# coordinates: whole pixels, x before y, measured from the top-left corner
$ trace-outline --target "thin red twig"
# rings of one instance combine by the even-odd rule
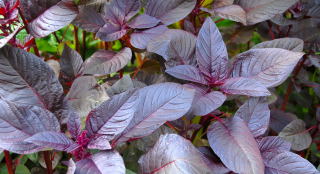
[[[8,174],[14,174],[12,162],[9,151],[5,150],[4,149],[4,153],[6,162],[7,170],[8,170]]]

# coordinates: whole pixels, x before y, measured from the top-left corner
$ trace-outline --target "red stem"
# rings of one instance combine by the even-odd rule
[[[4,153],[6,162],[7,170],[8,170],[8,174],[14,174],[12,162],[9,151],[5,150],[4,149]]]
[[[80,52],[80,47],[78,33],[78,29],[75,25],[74,28],[74,36],[76,48],[77,52]]]
[[[47,174],[53,174],[52,163],[50,151],[45,151],[43,152],[44,156],[45,162],[47,169]]]
[[[272,40],[274,40],[275,39],[275,35],[272,30],[272,23],[269,21],[268,20],[269,34]]]
[[[82,47],[83,51],[82,49],[82,57],[85,58],[86,52],[86,38],[87,34],[86,31],[83,30],[82,35],[83,38],[82,41],[83,46]]]

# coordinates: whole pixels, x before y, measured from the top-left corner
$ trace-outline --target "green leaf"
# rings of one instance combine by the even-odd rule
[[[23,165],[18,165],[16,168],[15,174],[31,174],[30,170],[25,166]]]

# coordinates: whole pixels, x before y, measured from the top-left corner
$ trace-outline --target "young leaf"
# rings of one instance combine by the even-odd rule
[[[264,173],[264,166],[262,158],[259,151],[258,146],[254,138],[246,124],[243,120],[237,117],[233,117],[233,118],[215,122],[208,128],[208,132],[207,136],[211,147],[221,160],[229,169],[237,173],[244,173],[251,174],[260,173]]]
[[[167,69],[166,72],[167,73],[179,79],[185,80],[202,84],[207,85],[207,81],[205,80],[204,76],[200,71],[199,69],[193,66],[189,65],[179,65],[172,68]]]
[[[20,29],[20,27],[17,27],[14,31],[7,36],[1,39],[0,40],[0,48],[4,47],[17,33]]]
[[[280,153],[267,160],[264,161],[266,167],[265,171],[266,173],[275,174],[284,173],[305,174],[318,174],[319,172],[310,162],[298,155],[291,152],[284,151]]]
[[[112,97],[108,100],[103,103],[89,113],[86,122],[86,130],[88,130],[88,135],[89,137],[97,135],[104,135],[109,137],[108,140],[112,140],[115,136],[121,133],[128,125],[132,119],[136,110],[136,107],[139,102],[139,98],[133,94],[136,90],[131,90],[126,92]]]
[[[156,25],[160,23],[160,20],[156,18],[145,14],[142,14],[138,16],[128,23],[128,26],[132,28],[139,29],[143,29],[155,27]]]
[[[162,24],[169,25],[178,21],[182,19],[188,15],[194,8],[196,4],[196,0],[174,0],[170,1],[164,0],[149,0],[145,8],[146,12],[145,11],[146,14],[154,17],[161,20]]]
[[[131,1],[125,0],[112,0],[111,3],[104,8],[105,18],[106,18],[114,24],[116,24],[122,26],[134,16],[137,14],[140,9],[141,5],[139,0],[129,0]]]
[[[163,25],[159,25],[159,26],[149,29],[141,31],[135,31],[133,34],[132,32],[130,42],[135,48],[142,49],[146,49],[148,44],[152,39],[157,37],[164,33],[167,29],[167,27]]]
[[[212,81],[222,80],[227,77],[228,59],[228,55],[227,50],[220,33],[214,22],[208,17],[205,22],[201,28],[196,42],[196,56],[198,64],[200,68],[204,73],[212,78]]]
[[[241,106],[235,114],[234,117],[239,117],[245,121],[248,125],[248,127],[254,136],[254,137],[258,137],[264,134],[268,128],[269,126],[270,116],[270,112],[266,98],[261,97],[257,98],[256,97],[252,97],[245,103]]]
[[[126,47],[121,50],[121,51],[116,53],[116,52],[104,50],[100,50],[96,52],[88,59],[84,63],[84,70],[83,74],[88,74],[93,75],[97,74],[98,75],[103,75],[110,74],[116,72],[126,66],[131,59],[132,55],[132,53],[131,49]]]
[[[174,83],[162,83],[160,84],[152,85],[141,89],[137,91],[137,95],[139,100],[137,111],[134,115],[133,119],[128,126],[121,135],[117,137],[116,141],[121,142],[128,141],[126,140],[141,138],[146,135],[150,134],[167,121],[172,121],[177,119],[183,116],[190,109],[194,96],[194,90]]]
[[[299,119],[295,119],[297,120],[294,120],[282,129],[282,130],[279,134],[279,136],[284,138],[286,140],[292,144],[291,148],[296,151],[301,151],[308,148],[311,144],[312,143],[312,139],[310,133],[307,131],[306,130],[305,126],[306,126],[304,121]]]
[[[285,49],[291,51],[298,52],[302,52],[303,50],[304,45],[304,41],[300,39],[296,38],[279,38],[281,39],[277,39],[270,41],[263,42],[254,46],[253,49],[260,48],[280,48]]]
[[[251,96],[255,97],[266,96],[271,95],[271,94],[266,87],[257,81],[252,79],[240,77],[235,77],[237,78],[230,78],[224,81],[224,82],[220,87],[220,89],[224,92],[228,94],[243,95]]]
[[[74,174],[76,169],[76,165],[74,161],[73,161],[71,157],[70,159],[67,163],[68,169],[66,174]]]
[[[93,32],[95,33],[99,31],[99,29],[103,27],[106,23],[103,18],[102,15],[97,12],[96,11],[96,10],[91,7],[86,7],[80,7],[79,10],[79,14],[73,22],[73,24],[89,32]]]
[[[87,116],[87,115],[92,109],[96,107],[100,104],[105,101],[109,98],[107,95],[105,90],[103,86],[99,86],[96,81],[95,77],[89,76],[81,76],[74,81],[66,97],[69,107],[70,107],[79,114],[81,118]]]
[[[46,63],[36,56],[21,49],[5,46],[0,51],[0,81],[2,82],[0,90],[0,96],[7,100],[17,103],[21,104],[32,105],[42,107],[47,109],[51,111],[55,111],[60,105],[63,93],[62,87],[54,73]]]
[[[295,66],[305,53],[299,52],[294,52],[282,49],[276,48],[264,48],[262,49],[252,49],[236,56],[235,62],[233,63],[232,74],[233,77],[244,77],[257,80],[262,84],[269,88],[269,87],[273,87],[277,86],[283,82],[290,74]]]
[[[81,160],[76,163],[76,170],[74,174],[103,174],[107,173],[118,174],[125,174],[125,168],[123,160],[121,156],[118,152],[114,151],[104,151],[95,154],[87,158]]]
[[[81,122],[80,117],[76,112],[72,111],[71,110],[68,114],[68,119],[67,126],[68,130],[73,138],[76,139],[77,139],[77,138],[81,133]]]
[[[80,146],[74,142],[68,137],[64,134],[59,132],[47,131],[43,131],[45,132],[40,132],[26,139],[25,141],[31,143],[35,144],[42,147],[47,147],[55,149],[61,151],[65,151],[70,152],[74,150]]]
[[[210,169],[205,162],[201,153],[195,148],[191,142],[185,139],[178,135],[174,134],[167,134],[161,136],[158,141],[152,149],[146,154],[141,157],[138,162],[139,162],[141,173],[182,173],[186,174],[203,173],[211,173]]]
[[[263,0],[265,1],[257,0],[237,0],[238,4],[246,11],[247,15],[247,21],[248,25],[252,25],[272,18],[273,17],[277,14],[280,14],[284,12],[297,2],[299,1],[297,0]]]
[[[96,35],[99,38],[104,41],[110,42],[108,41],[113,41],[117,40],[121,38],[127,33],[127,29],[121,27],[120,25],[108,22],[106,23],[105,23],[103,27],[99,29]]]
[[[78,13],[78,9],[74,2],[71,0],[62,0],[55,5],[51,7],[45,11],[36,18],[30,23],[28,24],[28,28],[30,32],[30,34],[34,36],[35,37],[44,37],[50,34],[51,33],[56,31],[71,23],[76,17]]]
[[[83,66],[82,67],[83,61],[81,55],[76,51],[70,48],[69,46],[65,45],[64,48],[63,52],[60,59],[61,72],[62,78],[67,80],[69,81],[73,81],[77,76],[77,75],[81,74],[81,73]]]

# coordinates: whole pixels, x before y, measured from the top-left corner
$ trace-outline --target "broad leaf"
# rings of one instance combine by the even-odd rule
[[[85,117],[92,109],[96,107],[100,104],[105,101],[109,98],[107,95],[105,90],[103,86],[98,85],[96,80],[94,77],[90,76],[84,76],[77,78],[73,83],[66,97],[68,103],[71,108],[77,112],[80,116],[81,117]]]
[[[161,20],[162,24],[169,25],[178,21],[182,19],[188,15],[194,8],[196,4],[196,0],[173,0],[169,1],[165,0],[149,0],[145,8],[146,12],[145,11],[146,14],[154,17]]]
[[[172,121],[177,119],[183,116],[190,109],[194,96],[194,90],[190,89],[174,83],[162,83],[160,84],[152,85],[141,89],[137,91],[137,95],[139,99],[138,107],[131,122],[121,135],[117,139],[118,142],[122,142],[133,139],[137,139],[150,134],[167,121]]]
[[[209,143],[211,147],[221,160],[228,168],[237,173],[245,173],[249,174],[264,173],[264,166],[262,158],[257,144],[254,138],[246,124],[243,120],[237,117],[233,117],[233,118],[215,122],[208,129],[208,137]]]
[[[280,38],[282,39],[277,39],[270,41],[263,42],[259,44],[258,44],[251,48],[280,48],[292,51],[299,52],[303,51],[304,41],[300,39],[296,38]]]
[[[223,84],[220,87],[220,89],[224,92],[228,94],[240,95],[255,96],[253,97],[266,96],[271,95],[271,94],[265,86],[257,81],[249,78],[237,77],[236,78],[232,78],[225,80]]]
[[[282,129],[282,130],[279,134],[279,136],[284,138],[286,140],[292,144],[291,148],[296,151],[301,151],[308,148],[311,144],[312,143],[312,139],[310,133],[306,130],[305,126],[306,126],[304,121],[299,119],[295,119],[297,120],[294,120]]]
[[[227,50],[220,33],[214,22],[208,17],[205,22],[201,28],[197,39],[196,46],[196,56],[198,64],[200,68],[207,76],[211,77],[213,82],[227,78],[228,59],[228,55]]]
[[[141,29],[150,28],[155,27],[159,22],[160,24],[160,20],[154,17],[144,14],[138,16],[128,23],[128,26],[132,28]]]
[[[103,18],[102,15],[95,11],[96,10],[90,7],[83,7],[79,9],[79,14],[73,22],[73,24],[89,32],[98,32],[100,28],[102,28],[105,24],[106,23]]]
[[[142,49],[146,49],[148,44],[152,39],[157,37],[164,33],[167,29],[167,27],[163,25],[162,25],[149,29],[141,31],[135,31],[135,32],[131,34],[130,42],[135,48]]]
[[[235,62],[233,63],[232,76],[235,77],[244,77],[257,80],[258,81],[267,87],[273,87],[277,86],[283,82],[290,74],[295,66],[305,53],[299,52],[294,52],[282,49],[276,48],[264,48],[262,49],[252,49],[236,56]]]
[[[269,127],[270,115],[270,111],[268,107],[267,99],[262,97],[258,98],[252,97],[238,109],[234,116],[235,117],[239,117],[245,121],[248,125],[248,127],[254,136],[254,137],[258,137],[264,134],[268,128]]]
[[[218,8],[214,9],[213,11],[214,15],[218,16],[222,18],[228,19],[233,21],[240,22],[245,25],[246,25],[246,13],[240,6],[236,5],[228,5],[230,6],[225,6]]]
[[[55,111],[59,108],[62,100],[63,90],[61,85],[55,75],[55,74],[46,63],[39,58],[32,54],[20,49],[7,46],[0,50],[0,81],[1,86],[0,91],[0,96],[7,100],[17,103],[21,104],[32,105],[42,107],[47,109],[51,111]]]
[[[37,106],[21,106],[5,100],[0,100],[0,111],[1,109],[0,118],[0,123],[1,127],[0,136],[0,147],[9,151],[23,154],[35,152],[41,150],[42,148],[33,144],[24,141],[24,140],[37,133],[45,131],[60,131],[59,123],[56,117],[50,112]]]
[[[103,174],[107,173],[118,174],[125,174],[125,168],[123,160],[121,156],[118,152],[114,151],[103,151],[105,152],[100,152],[93,155],[89,157],[79,161],[76,164],[76,170],[74,174]]]
[[[105,102],[100,105],[89,113],[86,122],[86,130],[88,130],[88,136],[91,137],[97,135],[104,135],[110,137],[105,139],[111,140],[117,135],[121,133],[128,125],[132,119],[136,110],[136,107],[139,102],[139,100],[135,94],[133,96],[134,90],[130,90],[130,91],[114,96]]]
[[[263,0],[265,1],[257,0],[238,0],[238,4],[246,11],[247,15],[247,21],[248,25],[252,25],[266,20],[270,19],[276,15],[284,12],[297,2],[299,1],[297,0]]]
[[[214,9],[215,8],[219,8],[220,7],[232,5],[234,2],[234,0],[215,0],[213,4]]]
[[[106,18],[114,24],[116,24],[121,26],[123,25],[133,17],[133,16],[137,14],[140,9],[140,1],[138,0],[129,0],[131,1],[125,0],[112,0],[111,3],[104,8],[104,12],[105,16],[104,17]]]
[[[83,61],[81,55],[76,51],[70,48],[69,46],[65,45],[64,48],[63,52],[60,59],[61,73],[62,78],[68,81],[73,81],[77,76],[81,74]]]
[[[290,151],[291,145],[291,144],[282,138],[278,136],[267,136],[269,137],[265,137],[260,140],[258,140],[259,148],[261,152],[262,158],[265,160],[267,160],[280,153],[284,151]]]
[[[118,94],[125,92],[129,90],[131,90],[135,88],[141,88],[146,86],[145,84],[137,80],[131,78],[130,75],[124,75],[124,76],[110,87],[108,87],[106,91],[107,93],[110,97],[115,95]]]
[[[172,68],[166,70],[166,74],[167,73],[179,79],[185,80],[202,84],[206,85],[207,83],[204,76],[200,71],[199,69],[193,66],[189,65],[179,65]]]
[[[98,135],[94,137],[91,137],[90,141],[87,146],[88,149],[94,149],[103,150],[107,150],[112,149],[112,148],[109,142],[110,138],[110,136],[108,135]]]
[[[119,25],[107,22],[108,23],[105,23],[103,27],[99,29],[96,35],[99,38],[104,41],[110,42],[108,41],[113,41],[117,40],[121,38],[127,33],[127,29],[123,28]]]
[[[20,1],[20,8],[22,13],[26,20],[31,21],[41,15],[41,14],[52,6],[56,5],[60,0],[41,0],[43,1],[35,0],[24,0]]]
[[[297,116],[291,113],[287,113],[281,110],[273,109],[272,111],[271,109],[270,128],[273,130],[278,133],[280,133],[282,129],[286,126],[291,122],[296,119],[297,119]]]
[[[201,153],[195,148],[191,142],[185,139],[178,135],[174,134],[167,134],[161,136],[158,141],[152,149],[146,154],[141,157],[138,162],[139,162],[141,173],[157,173],[161,174],[170,173],[179,173],[188,174],[203,173],[203,174],[212,172],[205,162]]]
[[[170,29],[164,33],[150,41],[148,44],[147,49],[149,52],[153,52],[162,56],[167,62],[166,61],[166,66],[171,65],[168,67],[173,67],[173,66],[186,64],[189,65],[196,65],[196,62],[194,57],[195,55],[196,36],[188,32],[182,30]]]
[[[300,174],[318,174],[319,172],[310,162],[298,155],[291,152],[284,151],[280,153],[267,160],[264,161],[266,167],[265,172],[269,174],[285,174],[289,173]]]
[[[192,112],[194,115],[198,115],[202,116],[208,114],[212,112],[218,108],[225,102],[226,98],[226,96],[220,92],[216,91],[212,91],[214,92],[207,93],[200,96],[199,97],[195,102],[195,103],[192,107]]]
[[[28,28],[30,32],[30,34],[34,36],[35,37],[43,37],[64,27],[72,22],[76,17],[78,13],[78,9],[74,2],[71,0],[62,0],[55,5],[51,7],[45,11],[36,18],[30,23],[28,24]]]
[[[57,132],[48,131],[44,131],[36,134],[25,140],[27,142],[35,144],[42,147],[46,147],[55,149],[61,151],[65,151],[70,152],[74,150],[79,146],[63,133]]]
[[[103,75],[110,74],[116,72],[126,66],[131,59],[132,55],[132,53],[131,49],[126,47],[127,48],[123,48],[120,52],[116,52],[104,50],[100,50],[94,53],[84,64],[84,70],[83,74],[98,75]]]

